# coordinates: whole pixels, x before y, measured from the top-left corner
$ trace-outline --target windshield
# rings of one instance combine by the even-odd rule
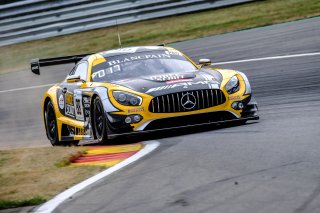
[[[180,72],[186,72],[195,71],[197,68],[179,52],[175,51],[165,51],[152,51],[119,55],[106,58],[106,62],[104,62],[92,67],[92,81],[97,82],[102,82],[115,81],[130,78],[136,78],[141,76],[145,76],[159,74],[163,74]]]

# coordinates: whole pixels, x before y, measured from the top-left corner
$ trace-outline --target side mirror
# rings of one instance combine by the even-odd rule
[[[71,75],[73,76],[68,76],[66,80],[67,80],[67,83],[72,83],[81,81],[82,82],[86,82],[82,79],[81,78],[79,75],[74,76],[76,75]]]
[[[212,63],[210,59],[200,59],[199,61],[199,65],[202,67],[203,66],[210,66]]]

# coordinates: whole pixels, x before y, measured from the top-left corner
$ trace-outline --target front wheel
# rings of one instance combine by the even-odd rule
[[[60,143],[58,135],[58,130],[57,126],[56,117],[53,105],[52,104],[50,100],[47,105],[44,113],[46,129],[47,134],[48,138],[53,146],[59,145]]]
[[[57,126],[56,117],[53,105],[51,101],[49,101],[46,106],[44,113],[45,122],[46,128],[47,136],[53,146],[77,146],[79,142],[79,140],[64,141],[60,141],[58,135],[58,130]]]
[[[98,141],[102,143],[107,141],[107,126],[105,114],[103,106],[100,98],[98,97],[97,96],[94,100],[93,107],[93,125],[94,131]]]

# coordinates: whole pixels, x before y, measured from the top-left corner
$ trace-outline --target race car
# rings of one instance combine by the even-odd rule
[[[190,126],[211,123],[221,123],[233,121],[242,122],[259,119],[257,103],[253,97],[250,84],[245,74],[239,71],[213,68],[209,59],[200,59],[198,65],[181,52],[171,47],[163,46],[141,46],[139,47],[121,48],[97,53],[44,59],[32,59],[31,64],[31,71],[36,74],[40,74],[40,67],[69,63],[75,63],[74,67],[60,84],[54,85],[45,92],[43,99],[43,116],[46,133],[52,145],[64,145],[68,143],[76,144],[80,140],[94,140],[104,143],[117,136]]]

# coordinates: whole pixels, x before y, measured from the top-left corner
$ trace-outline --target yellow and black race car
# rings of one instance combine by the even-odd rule
[[[40,74],[40,67],[74,62],[76,64],[63,82],[52,87],[44,94],[43,105],[44,124],[48,138],[54,146],[69,143],[75,143],[80,140],[97,140],[102,143],[108,139],[121,135],[210,123],[220,123],[232,121],[245,122],[251,119],[258,119],[256,102],[252,96],[249,81],[244,73],[233,70],[210,68],[211,63],[210,59],[200,59],[198,65],[181,52],[171,47],[159,46],[144,46],[140,47],[121,48],[98,53],[45,59],[35,59],[31,61],[31,69],[33,73]]]

